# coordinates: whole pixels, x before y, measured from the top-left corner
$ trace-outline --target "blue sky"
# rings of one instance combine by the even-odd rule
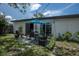
[[[37,13],[41,13],[47,17],[52,16],[57,16],[71,14],[79,14],[79,4],[77,3],[41,3],[31,4],[30,8],[29,6],[26,13],[24,14],[22,14],[19,10],[9,6],[8,4],[4,4],[4,3],[0,5],[0,13],[4,13],[6,16],[6,18],[18,19],[31,18],[32,18],[33,14],[35,14],[37,11]]]

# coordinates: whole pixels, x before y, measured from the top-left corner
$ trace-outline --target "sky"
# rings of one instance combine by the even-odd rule
[[[9,6],[8,4],[2,3],[4,4],[0,4],[0,14],[5,14],[6,16],[6,18],[13,20],[25,19],[32,18],[35,13],[42,13],[45,17],[56,16],[66,15],[73,14],[79,14],[79,4],[77,3],[32,3],[30,7],[28,7],[27,12],[24,14],[19,11],[19,10]]]

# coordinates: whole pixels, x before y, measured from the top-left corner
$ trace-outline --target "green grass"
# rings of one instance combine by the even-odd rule
[[[5,34],[7,35],[0,36],[0,56],[10,56],[8,55],[13,56],[43,56],[48,55],[46,56],[52,55],[51,51],[44,47],[37,45],[32,44],[32,46],[31,44],[27,45],[29,44],[24,44],[20,42],[16,39],[14,38],[13,34]],[[30,49],[29,46],[31,46],[31,47]],[[23,49],[25,50],[22,50]]]
[[[7,34],[3,36],[0,36],[0,55],[5,55],[6,56],[7,55],[8,56],[8,55],[15,55],[16,56],[16,55],[21,55],[22,56],[22,55],[28,56],[28,55],[32,55],[32,56],[36,55],[36,56],[39,55],[40,57],[41,55],[50,55],[51,54],[51,55],[56,55],[59,56],[60,54],[61,56],[79,56],[79,43],[76,42],[72,42],[72,41],[66,41],[66,40],[65,41],[56,41],[56,43],[55,43],[55,47],[54,47],[53,52],[47,49],[47,48],[38,45],[31,45],[30,43],[29,45],[26,44],[22,44],[18,42],[18,41],[14,38],[13,34]],[[21,50],[18,51],[18,50],[13,50],[13,49],[24,48],[25,50],[23,52]],[[32,46],[32,48],[28,48],[28,46]],[[10,48],[13,48],[13,49],[10,49]],[[19,53],[19,52],[21,52]],[[10,50],[9,49],[10,49]],[[51,53],[52,53],[52,54]]]
[[[1,34],[0,39],[5,39],[10,38],[8,39],[13,38],[13,34],[5,34],[7,35],[2,35]]]

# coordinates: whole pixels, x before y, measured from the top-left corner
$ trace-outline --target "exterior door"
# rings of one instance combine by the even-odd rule
[[[34,24],[32,23],[26,23],[25,29],[26,33],[26,35],[31,35],[29,34],[33,31],[34,27]]]
[[[45,35],[45,24],[40,24],[40,33],[41,35]]]
[[[25,27],[25,31],[26,33],[24,34],[29,35],[30,33],[30,23],[26,23]]]
[[[51,35],[52,29],[52,28],[51,24],[41,24],[40,30],[41,34],[47,36]]]
[[[47,36],[51,35],[52,31],[52,25],[50,24],[46,24],[46,34]]]

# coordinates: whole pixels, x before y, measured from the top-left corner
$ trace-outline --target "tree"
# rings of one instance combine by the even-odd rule
[[[19,9],[20,12],[24,14],[28,11],[27,10],[31,5],[31,3],[8,3],[9,6]],[[33,17],[34,18],[44,17],[45,16],[41,13],[36,13],[38,14],[34,14]]]
[[[8,3],[9,6],[19,9],[20,12],[24,14],[26,14],[26,13],[28,9],[31,5],[31,3]],[[34,18],[44,17],[45,16],[41,13],[36,13],[38,14],[34,14],[33,17]]]
[[[4,34],[6,29],[7,23],[7,22],[4,15],[0,15],[0,34]]]
[[[27,8],[32,5],[29,3],[8,3],[9,6],[19,9],[20,12],[24,14],[27,12]]]
[[[41,13],[36,13],[38,14],[34,14],[33,17],[34,18],[41,18],[45,16]]]

